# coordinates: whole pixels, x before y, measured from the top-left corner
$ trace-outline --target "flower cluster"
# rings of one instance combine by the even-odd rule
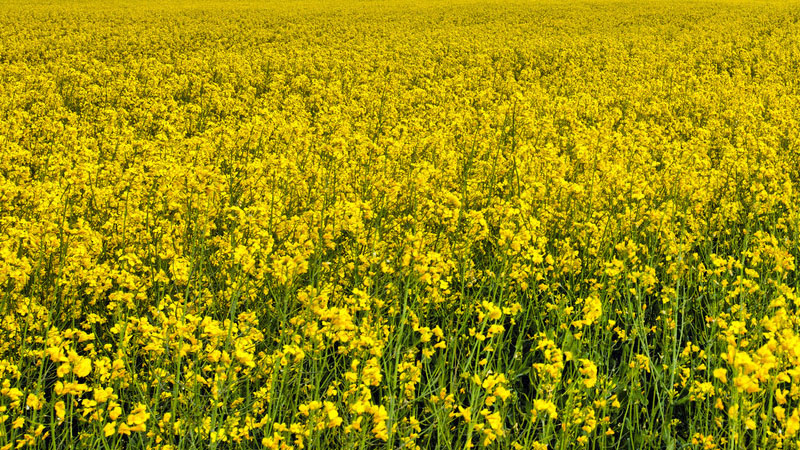
[[[593,449],[597,448],[740,449],[800,447],[800,165],[799,17],[796,1],[630,2],[407,0],[396,2],[312,1],[272,2],[222,1],[103,4],[97,1],[28,2],[7,0],[0,7],[0,448],[120,448],[170,450],[181,448],[360,449],[391,448]]]

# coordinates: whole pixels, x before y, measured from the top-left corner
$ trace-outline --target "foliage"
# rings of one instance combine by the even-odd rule
[[[771,1],[666,2],[454,1],[349,2],[339,1],[145,3],[77,1],[31,4],[12,0],[0,8],[0,448],[183,449],[305,448],[726,449],[797,448],[800,419],[800,302],[796,269],[800,227],[800,9],[796,3]]]

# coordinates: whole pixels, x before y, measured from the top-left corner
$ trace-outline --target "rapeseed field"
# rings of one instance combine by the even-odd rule
[[[800,154],[800,1],[334,0],[194,1],[4,0],[0,13],[0,450],[23,449],[616,449],[798,449],[800,442]]]

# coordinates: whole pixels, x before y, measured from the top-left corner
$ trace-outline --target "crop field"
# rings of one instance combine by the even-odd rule
[[[800,115],[800,2],[769,0],[541,0],[330,0],[198,1],[2,0],[0,4],[0,449],[186,450],[195,449],[548,449],[800,449]]]

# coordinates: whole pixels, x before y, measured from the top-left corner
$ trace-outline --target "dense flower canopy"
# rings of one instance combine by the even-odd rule
[[[404,0],[389,2],[347,0],[123,2],[84,0],[34,3],[10,0],[0,9],[0,447],[137,449],[250,448],[740,449],[798,448],[800,421],[800,302],[796,267],[800,240],[800,3],[788,1],[482,1]]]

